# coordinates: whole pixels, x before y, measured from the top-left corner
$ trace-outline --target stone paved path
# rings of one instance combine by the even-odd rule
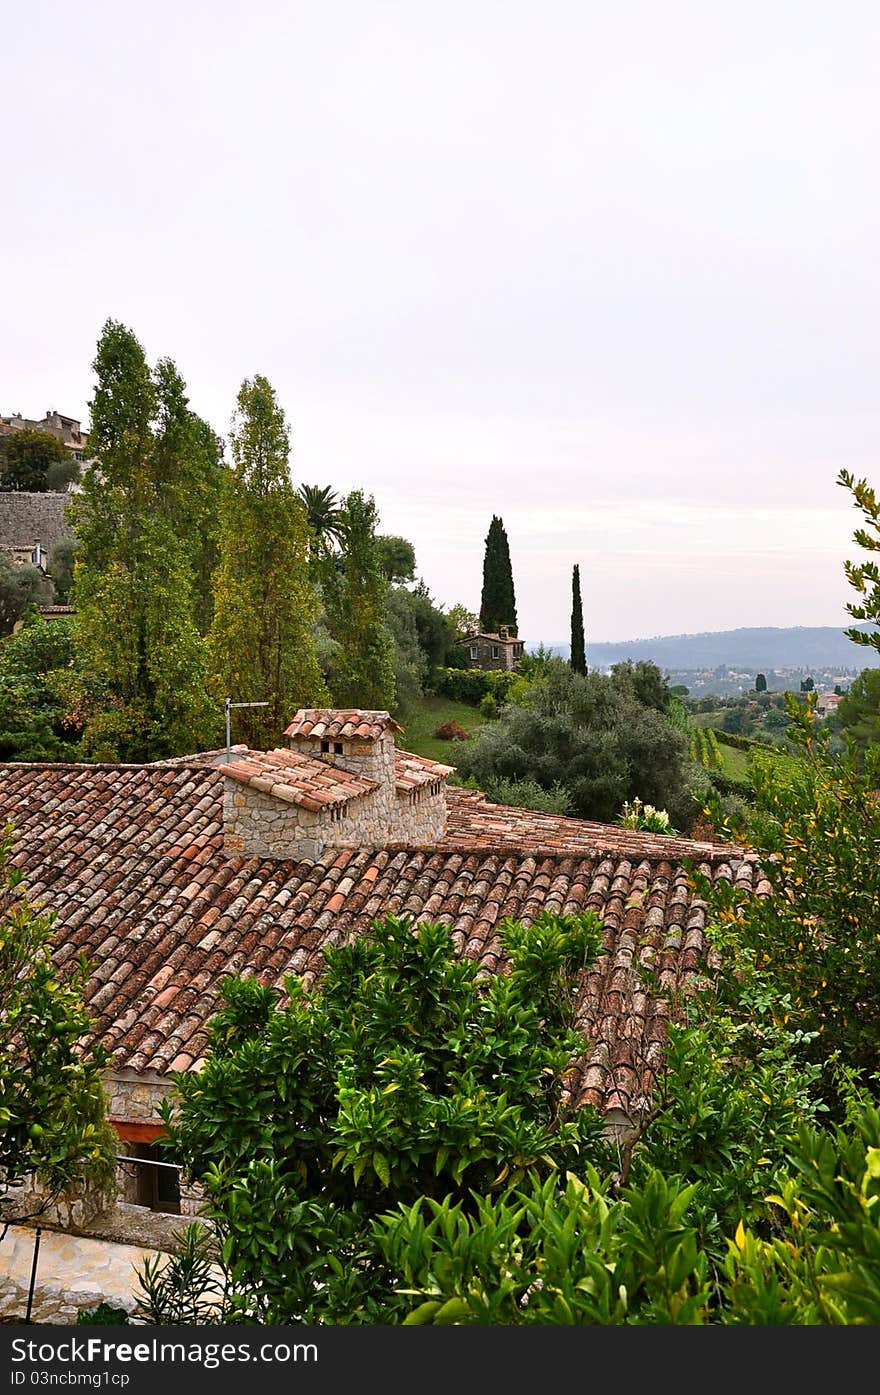
[[[102,1301],[132,1313],[139,1288],[137,1273],[146,1257],[157,1255],[155,1250],[44,1230],[41,1235],[32,1318],[33,1322],[51,1324],[74,1324],[80,1308],[92,1308]],[[0,1245],[0,1317],[24,1322],[34,1249],[35,1229],[23,1226],[11,1226]]]

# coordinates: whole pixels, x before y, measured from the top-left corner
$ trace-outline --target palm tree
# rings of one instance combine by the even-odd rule
[[[311,535],[310,556],[312,562],[330,553],[333,541],[340,539],[341,511],[336,493],[329,487],[301,485],[297,491],[306,508],[307,518]]]

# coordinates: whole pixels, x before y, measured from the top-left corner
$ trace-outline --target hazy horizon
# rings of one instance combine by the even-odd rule
[[[569,633],[572,565],[579,564],[588,643],[774,624],[847,627],[845,561],[861,557],[851,535],[862,519],[835,479],[842,466],[880,488],[880,267],[876,254],[880,204],[871,132],[880,126],[880,9],[864,0],[776,0],[724,9],[687,0],[610,7],[591,0],[449,0],[407,7],[390,0],[317,8],[295,0],[174,4],[159,0],[146,12],[95,0],[68,9],[40,0],[4,14],[5,75],[0,108],[11,154],[0,248],[5,273],[0,325],[0,412],[40,418],[48,406],[86,420],[96,342],[108,316],[131,327],[152,361],[170,355],[186,379],[193,408],[225,436],[240,381],[262,372],[273,382],[292,428],[292,479],[374,494],[383,530],[412,540],[419,573],[438,602],[479,608],[484,539],[493,513],[503,517],[510,544],[522,637]]]

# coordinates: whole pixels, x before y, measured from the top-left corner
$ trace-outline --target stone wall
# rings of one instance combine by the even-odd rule
[[[0,551],[8,552],[14,548],[32,549],[37,540],[48,554],[58,542],[73,540],[74,534],[63,512],[71,499],[70,493],[11,491],[0,493]]]
[[[157,1074],[141,1075],[131,1071],[107,1072],[104,1081],[109,1100],[108,1113],[111,1120],[121,1123],[161,1125],[159,1105],[174,1093],[173,1083]],[[120,1163],[117,1169],[117,1186],[119,1201],[135,1205],[139,1198],[139,1173],[146,1164],[142,1161],[137,1163]],[[196,1184],[188,1183],[180,1178],[180,1214],[185,1217],[195,1217],[199,1212],[204,1196],[203,1189]],[[119,1154],[137,1156],[137,1147],[120,1138]]]
[[[114,1120],[157,1124],[161,1122],[157,1106],[174,1092],[174,1084],[157,1073],[139,1074],[133,1071],[106,1072],[104,1079],[105,1089],[108,1096],[108,1116]]]
[[[376,798],[378,790],[353,799],[337,809],[317,813],[228,780],[224,795],[224,849],[230,856],[279,858],[318,861],[326,847],[381,847],[388,839],[388,822],[383,803]]]
[[[445,783],[442,779],[404,794],[397,794],[391,837],[392,842],[416,846],[432,845],[441,839],[446,831],[447,813],[446,806]]]
[[[378,739],[361,742],[345,741],[330,742],[331,747],[341,745],[342,751],[322,752],[322,741],[313,737],[288,739],[290,747],[314,759],[376,782],[379,787],[370,797],[373,804],[369,822],[375,835],[370,842],[328,840],[329,846],[380,846],[387,841],[396,817],[395,778],[394,768],[395,744],[392,730],[385,729]],[[355,811],[354,802],[346,807],[345,823]]]

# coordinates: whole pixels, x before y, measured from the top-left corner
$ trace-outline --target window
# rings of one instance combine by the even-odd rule
[[[333,744],[334,753],[338,754],[342,754],[344,750],[342,743],[337,742]]]
[[[322,753],[330,753],[330,742],[322,740],[320,748]]]
[[[479,655],[478,648],[475,644],[470,649],[470,658],[474,660],[478,659]]]
[[[500,656],[500,650],[499,646],[493,645],[491,651],[491,655],[492,659],[498,659]]]
[[[142,1160],[135,1164],[137,1173],[137,1204],[147,1207],[153,1211],[179,1215],[181,1211],[180,1200],[179,1172],[176,1167],[165,1165],[159,1166],[154,1164],[168,1164],[156,1144],[138,1143],[123,1145],[128,1155]]]

